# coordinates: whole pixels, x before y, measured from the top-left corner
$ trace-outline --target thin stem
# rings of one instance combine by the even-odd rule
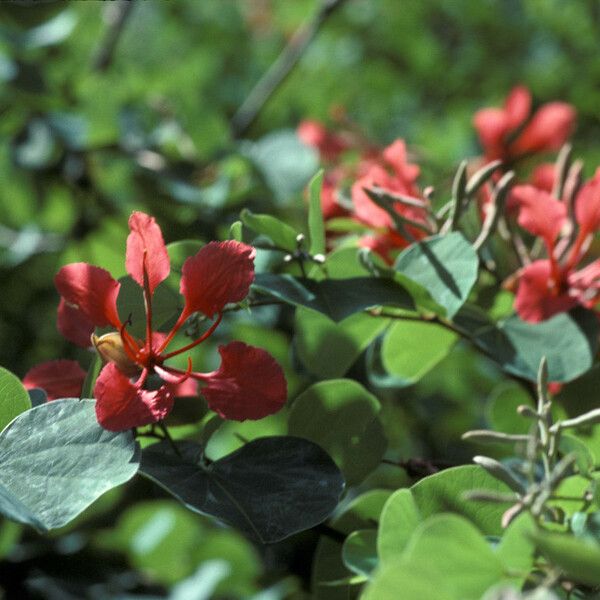
[[[143,294],[146,317],[146,343],[147,351],[151,354],[153,345],[152,344],[152,294],[150,288],[148,273],[146,267],[147,249],[144,249],[143,256]]]
[[[178,448],[176,444],[170,434],[167,427],[163,421],[159,421],[157,424],[161,429],[163,431],[165,438],[177,456],[182,457],[181,453]]]
[[[134,6],[134,0],[128,0],[108,6],[110,20],[103,40],[95,54],[93,61],[92,70],[101,72],[107,70],[113,61],[116,46]]]
[[[291,72],[311,43],[328,17],[338,8],[342,5],[345,0],[322,0],[319,11],[302,25],[294,34],[287,45],[271,66],[251,91],[232,119],[231,126],[235,137],[243,136],[256,119],[269,99]]]
[[[163,356],[164,359],[167,359],[176,356],[193,348],[207,339],[213,333],[220,323],[222,319],[222,312],[219,312],[217,318],[207,331],[204,334],[194,341],[179,349],[169,353]]]

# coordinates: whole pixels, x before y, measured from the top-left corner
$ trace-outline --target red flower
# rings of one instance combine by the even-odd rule
[[[69,264],[61,269],[54,279],[61,296],[62,330],[70,333],[70,339],[82,340],[86,321],[97,327],[110,325],[118,331],[93,338],[95,347],[107,363],[98,377],[94,390],[98,422],[107,429],[117,431],[161,421],[170,412],[176,395],[193,391],[190,381],[203,383],[207,403],[223,417],[236,420],[257,419],[279,410],[286,401],[286,382],[281,368],[266,351],[236,342],[218,348],[222,359],[221,369],[204,375],[193,371],[190,358],[186,372],[168,365],[168,359],[188,351],[208,338],[219,324],[225,304],[241,301],[247,294],[254,277],[254,248],[235,241],[212,242],[203,247],[196,255],[187,259],[183,265],[180,290],[184,298],[184,308],[172,329],[167,335],[152,331],[152,300],[155,289],[170,274],[170,262],[160,229],[153,218],[140,212],[134,212],[129,220],[130,233],[127,241],[126,266],[129,275],[142,288],[146,310],[146,334],[144,340],[137,340],[128,333],[127,324],[120,321],[116,303],[120,285],[106,270],[83,263]],[[191,314],[198,311],[214,321],[202,336],[181,348],[167,353],[166,348]],[[163,383],[148,389],[149,377],[155,373]],[[68,317],[74,315],[77,321],[73,325]]]
[[[546,249],[547,259],[536,260],[519,271],[515,308],[523,320],[535,322],[549,318],[555,314],[569,310],[578,304],[592,309],[600,299],[600,259],[576,270],[584,258],[593,234],[600,228],[600,168],[593,179],[583,185],[575,200],[575,223],[570,223],[570,229],[578,225],[578,232],[570,246],[564,247],[568,239],[561,239],[561,233],[569,221],[566,205],[543,190],[530,186],[516,186],[511,193],[519,208],[518,224],[529,232],[543,239]]]
[[[28,371],[22,381],[25,389],[42,388],[46,393],[48,400],[52,400],[60,398],[76,397],[80,396],[86,373],[79,365],[76,361],[63,359],[59,360],[50,361],[37,365]]]
[[[531,94],[524,86],[517,86],[511,91],[502,108],[485,108],[476,113],[473,121],[488,161],[499,159],[510,162],[526,154],[558,150],[571,135],[575,126],[576,113],[573,107],[567,103],[555,102],[542,105],[527,121],[531,111]]]
[[[392,144],[383,150],[381,161],[366,161],[362,166],[363,174],[352,186],[352,197],[354,208],[354,215],[357,220],[375,229],[375,235],[369,235],[359,241],[361,245],[375,250],[391,263],[391,250],[408,246],[412,240],[406,239],[395,230],[391,215],[372,201],[365,189],[378,188],[392,196],[399,195],[414,199],[414,205],[398,202],[394,203],[394,210],[401,216],[411,221],[427,226],[428,203],[421,199],[416,183],[420,170],[418,166],[408,162],[405,141],[397,140]],[[427,234],[425,230],[407,224],[406,228],[414,240],[423,239]]]

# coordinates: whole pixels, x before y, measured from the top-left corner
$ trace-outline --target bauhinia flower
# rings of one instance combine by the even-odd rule
[[[516,86],[507,97],[502,108],[484,108],[475,114],[473,121],[486,157],[488,161],[499,159],[509,163],[523,156],[539,152],[556,151],[565,143],[572,133],[575,126],[576,112],[572,106],[563,102],[552,102],[544,104],[531,115],[532,100],[530,92],[523,86]]]
[[[600,258],[578,269],[584,259],[594,233],[600,229],[600,168],[594,177],[582,186],[575,199],[574,208],[575,223],[571,222],[566,205],[547,192],[529,185],[517,186],[511,191],[519,210],[518,222],[521,227],[543,240],[547,258],[534,261],[522,268],[518,274],[518,285],[515,302],[515,308],[522,319],[535,322],[547,319],[555,314],[569,310],[578,305],[593,309],[600,300]],[[577,233],[572,239],[570,235],[560,236],[564,231],[568,232],[577,227]]]
[[[106,429],[117,431],[154,423],[164,419],[172,409],[177,389],[198,382],[210,408],[224,418],[236,420],[258,419],[278,411],[286,402],[287,388],[282,369],[268,352],[237,341],[219,347],[221,366],[211,373],[194,372],[190,357],[186,371],[169,365],[169,359],[187,352],[207,339],[221,322],[224,306],[244,300],[254,277],[254,248],[235,241],[210,242],[183,263],[180,291],[184,299],[184,307],[172,329],[166,334],[153,331],[152,299],[157,286],[170,274],[170,261],[160,228],[152,217],[135,211],[130,217],[126,253],[126,269],[130,276],[142,289],[146,312],[145,338],[141,341],[127,331],[128,322],[121,319],[116,308],[120,285],[106,270],[86,263],[73,263],[62,268],[55,277],[55,284],[61,296],[59,311],[59,328],[71,339],[83,345],[92,328],[110,326],[116,331],[100,336],[92,336],[93,344],[106,363],[94,384],[97,421]],[[201,336],[180,348],[168,351],[169,345],[188,318],[197,311],[213,322]]]

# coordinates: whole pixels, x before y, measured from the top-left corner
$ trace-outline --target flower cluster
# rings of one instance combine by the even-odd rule
[[[62,268],[55,277],[55,284],[61,296],[58,317],[59,329],[66,337],[83,346],[89,345],[90,336],[105,364],[97,379],[94,390],[98,423],[107,429],[117,431],[153,423],[163,419],[171,412],[176,395],[194,394],[197,382],[210,408],[224,418],[236,420],[258,419],[278,411],[286,402],[287,388],[282,369],[267,351],[236,341],[219,347],[221,366],[211,373],[195,372],[190,358],[186,371],[170,366],[169,359],[187,352],[207,339],[215,330],[221,321],[225,305],[245,299],[254,277],[254,248],[235,241],[210,242],[183,263],[180,291],[184,299],[184,307],[172,329],[165,334],[153,330],[152,302],[156,287],[170,275],[170,261],[160,228],[152,217],[135,211],[129,219],[130,233],[127,240],[126,269],[131,277],[142,289],[146,312],[145,340],[136,339],[127,330],[128,322],[121,320],[117,310],[117,299],[121,285],[106,270],[84,263],[73,263]],[[212,324],[199,338],[176,350],[166,351],[176,334],[192,314],[197,312],[212,320]],[[51,385],[51,371],[57,372],[56,363],[37,367],[26,375],[25,385],[45,387],[51,399],[65,387]],[[63,363],[62,377],[69,375],[74,379],[83,372]],[[94,327],[113,327],[115,331],[98,337],[92,334]]]
[[[600,168],[593,178],[584,184],[575,197],[573,211],[569,211],[566,203],[545,191],[530,185],[515,186],[512,193],[518,205],[518,222],[521,227],[543,241],[547,258],[535,260],[521,269],[518,274],[518,284],[515,303],[515,308],[522,319],[535,322],[547,319],[557,313],[569,310],[578,305],[593,309],[600,298],[600,258],[581,267],[594,234],[600,229]]]
[[[557,151],[571,135],[575,127],[576,113],[571,105],[561,102],[553,102],[542,105],[536,112],[531,113],[532,98],[530,93],[524,86],[516,86],[507,97],[502,108],[491,107],[480,110],[475,114],[473,122],[478,134],[487,161],[499,159],[505,164],[511,164],[517,160],[531,154]]]
[[[298,135],[303,142],[318,149],[323,162],[330,167],[326,172],[322,195],[322,209],[325,220],[345,215],[367,227],[372,231],[358,240],[359,246],[371,248],[390,263],[396,251],[426,236],[430,225],[428,218],[430,208],[428,200],[424,198],[416,184],[420,171],[418,166],[409,162],[405,142],[399,139],[383,149],[374,147],[354,132],[332,132],[316,121],[303,121],[298,128]],[[402,234],[397,229],[390,214],[374,202],[369,193],[374,191],[385,194],[393,202],[393,209],[406,225]],[[359,152],[359,161],[348,165],[343,160],[343,154],[350,150]],[[341,201],[348,192],[350,197],[348,202]]]

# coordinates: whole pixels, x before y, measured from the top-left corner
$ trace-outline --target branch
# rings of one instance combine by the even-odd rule
[[[345,0],[322,0],[320,9],[315,16],[305,22],[294,34],[286,46],[271,66],[255,86],[233,117],[231,123],[232,132],[235,137],[240,137],[245,134],[271,96],[283,82],[295,66],[317,34],[319,30],[329,16],[342,5]]]
[[[102,72],[107,70],[111,64],[113,60],[116,47],[127,20],[134,6],[134,0],[124,0],[109,6],[108,23],[106,32],[103,39],[94,56],[92,67],[92,71]]]

